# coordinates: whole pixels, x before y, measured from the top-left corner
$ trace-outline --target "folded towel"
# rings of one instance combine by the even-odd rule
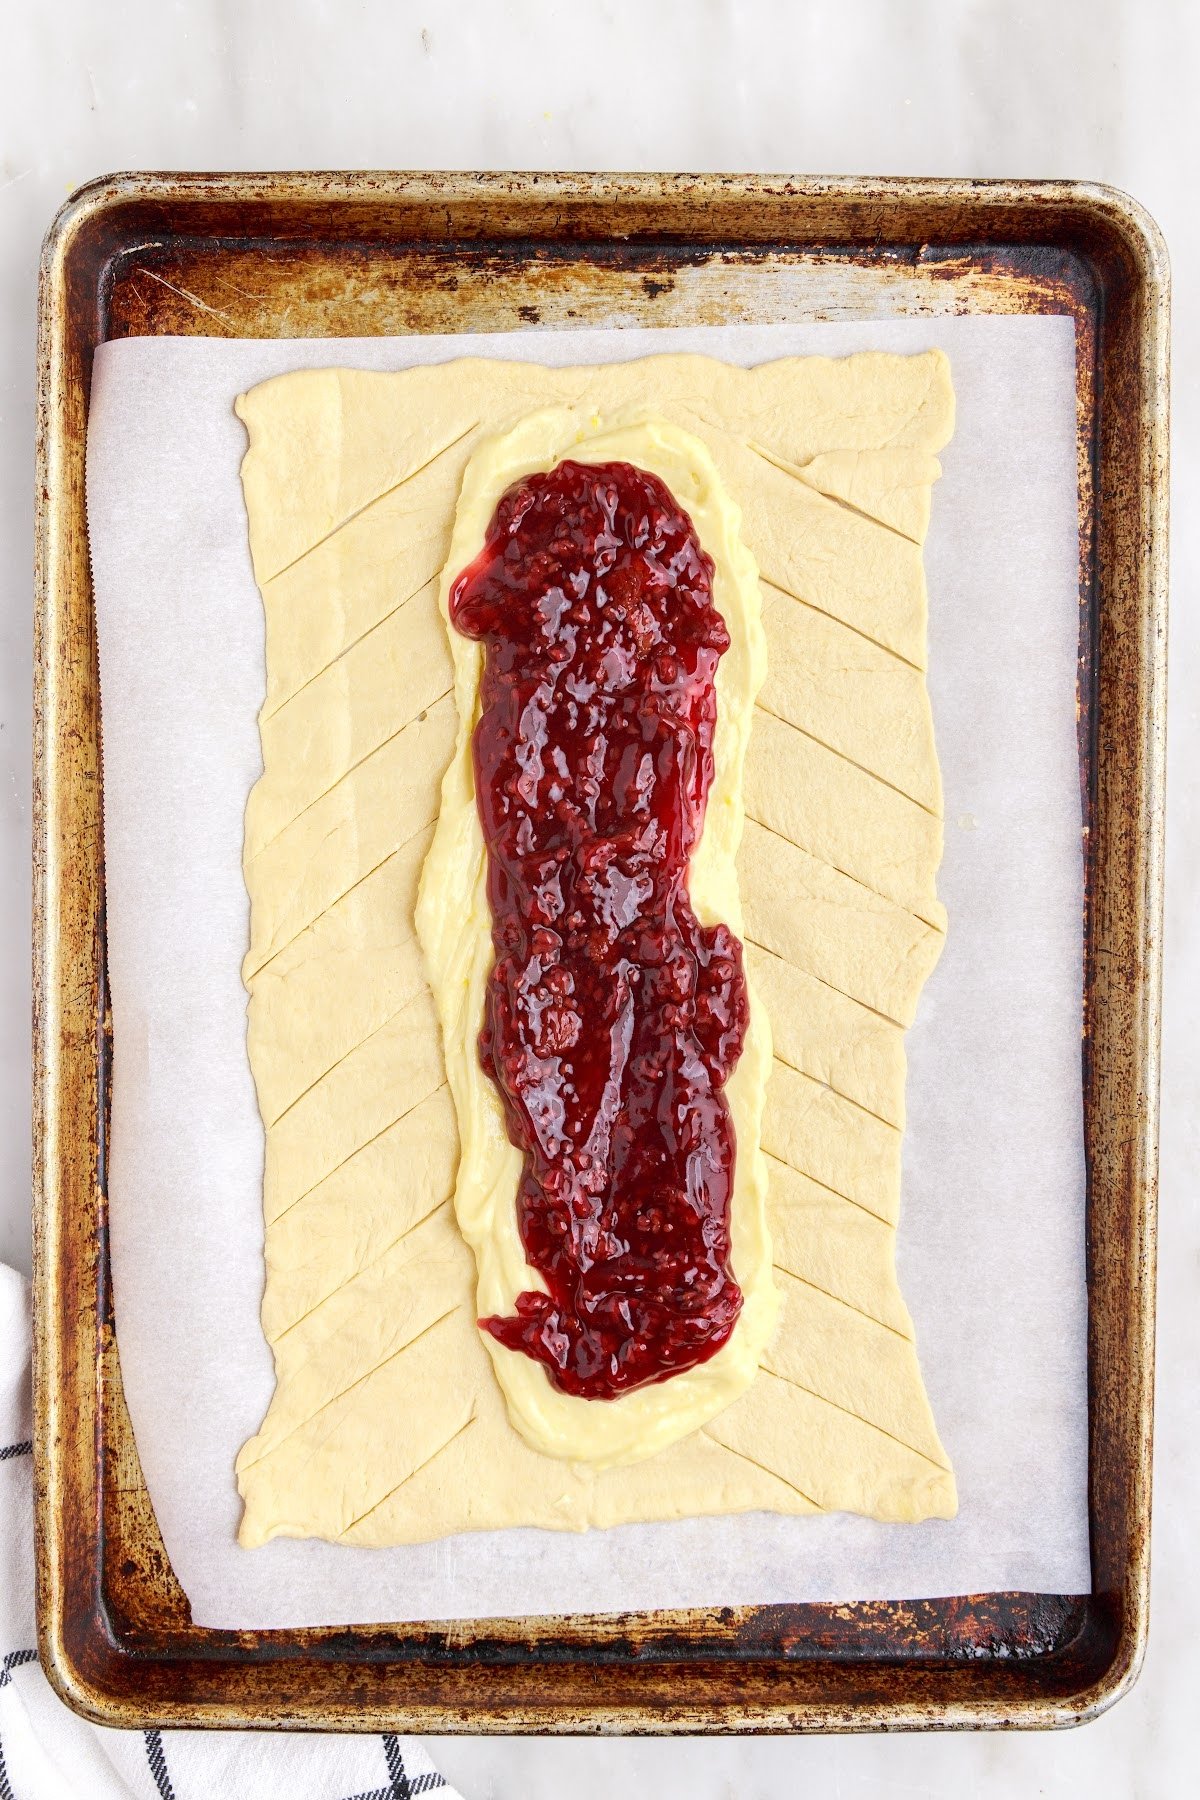
[[[459,1800],[415,1739],[392,1734],[354,1735],[261,1732],[125,1731],[96,1728],[73,1714],[55,1695],[39,1667],[35,1648],[29,1297],[27,1285],[16,1272],[0,1264],[0,1800],[210,1800],[219,1794],[248,1800],[406,1800],[438,1790],[439,1800]]]

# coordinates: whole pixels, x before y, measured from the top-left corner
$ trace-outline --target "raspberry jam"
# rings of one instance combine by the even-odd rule
[[[743,1299],[729,1266],[735,1134],[722,1088],[742,1050],[749,1010],[739,942],[724,925],[700,926],[686,884],[713,774],[714,674],[730,637],[712,599],[712,567],[688,518],[659,479],[631,465],[565,463],[516,483],[500,500],[480,555],[455,581],[449,602],[455,627],[486,645],[479,721],[472,737],[477,797],[486,851],[495,963],[489,979],[479,1053],[503,1100],[509,1136],[526,1157],[517,1199],[520,1239],[549,1292],[522,1292],[512,1315],[479,1321],[501,1343],[541,1361],[558,1389],[598,1400],[668,1378],[711,1357],[730,1336]]]

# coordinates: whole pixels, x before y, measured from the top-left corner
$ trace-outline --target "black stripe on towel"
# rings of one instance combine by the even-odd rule
[[[405,1769],[398,1736],[394,1734],[383,1734],[383,1746],[389,1775],[391,1779],[391,1794],[394,1800],[411,1800],[412,1792]]]
[[[157,1730],[146,1730],[144,1734],[145,1743],[149,1766],[161,1800],[176,1800],[175,1794],[168,1770],[161,1732]]]

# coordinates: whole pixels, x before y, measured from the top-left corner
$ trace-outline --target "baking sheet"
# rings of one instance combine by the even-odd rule
[[[258,1627],[697,1605],[904,1598],[1003,1589],[1087,1591],[1086,1339],[1080,1030],[1082,878],[1075,702],[1078,615],[1073,322],[1063,318],[957,317],[931,320],[328,341],[123,340],[96,352],[89,433],[88,496],[103,704],[108,946],[115,1040],[109,1192],[112,1265],[122,1377],[148,1487],[171,1561],[200,1624]],[[264,683],[262,610],[249,563],[237,468],[246,443],[231,400],[254,382],[293,367],[341,364],[384,369],[478,353],[557,363],[610,361],[667,349],[698,349],[746,365],[781,355],[886,347],[910,353],[936,343],[950,354],[960,409],[925,553],[931,600],[929,680],[946,792],[947,842],[939,889],[951,915],[948,942],[911,1032],[899,1269],[938,1426],[959,1478],[958,1520],[892,1527],[846,1516],[794,1520],[762,1515],[629,1527],[578,1536],[511,1530],[377,1552],[286,1540],[249,1553],[236,1547],[235,1452],[260,1422],[273,1381],[260,1328],[262,1137],[245,1050],[245,996],[238,971],[249,928],[240,864],[244,801],[261,768],[256,720]]]

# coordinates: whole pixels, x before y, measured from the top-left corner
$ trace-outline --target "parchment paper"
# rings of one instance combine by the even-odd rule
[[[696,1605],[925,1597],[1001,1589],[1083,1592],[1087,1587],[1084,1231],[1080,1053],[1082,874],[1075,713],[1077,566],[1073,324],[1064,318],[953,317],[927,320],[328,341],[129,340],[101,346],[95,362],[88,447],[88,496],[103,705],[108,947],[115,1039],[109,1199],[117,1329],[124,1384],[144,1472],[169,1556],[201,1625],[253,1627]],[[570,1535],[524,1529],[377,1552],[294,1540],[239,1550],[233,1458],[260,1421],[272,1388],[271,1358],[260,1331],[262,1135],[245,1048],[245,995],[238,976],[249,924],[240,864],[245,796],[261,769],[256,717],[264,686],[262,609],[249,562],[238,468],[246,443],[232,399],[261,378],[303,365],[392,368],[472,354],[583,364],[691,348],[746,365],[788,354],[922,349],[937,343],[950,355],[958,398],[958,431],[944,454],[926,557],[931,603],[929,679],[946,795],[947,839],[939,890],[949,910],[949,938],[911,1031],[899,1273],[939,1429],[959,1479],[958,1520],[889,1526],[853,1517],[733,1516]]]

